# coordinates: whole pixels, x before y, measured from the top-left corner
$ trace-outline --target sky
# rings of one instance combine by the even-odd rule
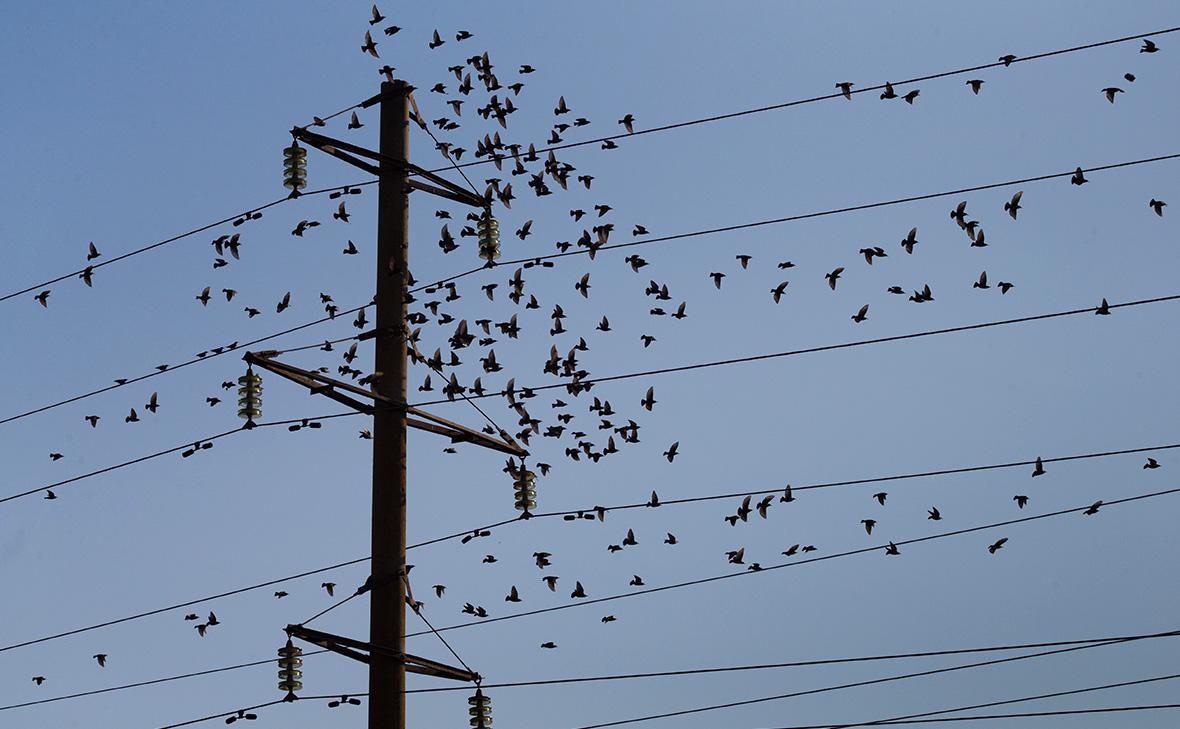
[[[0,296],[83,268],[90,241],[104,260],[283,198],[281,154],[291,128],[373,96],[385,61],[414,86],[425,118],[451,117],[456,81],[445,68],[487,50],[502,83],[525,82],[503,138],[544,146],[559,96],[591,125],[563,133],[566,142],[622,132],[616,120],[633,113],[637,130],[832,93],[841,80],[864,87],[1180,25],[1173,2],[814,3],[810,2],[381,3],[377,61],[361,53],[369,2],[7,3],[0,11],[0,76],[4,89]],[[1117,505],[1108,502],[1179,487],[1180,455],[1167,451],[1053,463],[1033,482],[1030,466],[796,492],[797,500],[729,526],[742,498],[608,512],[603,523],[549,518],[510,524],[468,544],[451,540],[410,550],[412,587],[435,627],[466,625],[465,601],[498,616],[569,603],[575,581],[593,598],[632,592],[633,575],[654,587],[798,561],[780,554],[794,543],[815,545],[817,557],[898,542],[898,557],[884,549],[442,633],[487,683],[770,663],[1139,634],[1177,629],[1175,494]],[[554,384],[543,361],[586,338],[578,364],[599,377],[876,338],[1180,294],[1174,207],[1156,217],[1148,200],[1180,201],[1176,159],[1089,174],[1080,188],[1063,178],[557,260],[523,274],[541,309],[528,312],[506,300],[512,265],[460,279],[461,300],[440,308],[457,319],[503,321],[519,310],[522,337],[493,344],[503,372],[481,372],[482,346],[461,350],[460,381],[481,375],[487,389]],[[605,383],[576,398],[550,390],[527,402],[530,414],[553,426],[555,396],[601,448],[593,395],[642,425],[639,442],[595,463],[564,456],[573,439],[532,438],[530,462],[553,465],[538,485],[540,512],[726,494],[1173,444],[1178,435],[1176,303],[1167,303]],[[188,459],[173,453],[0,505],[0,707],[276,657],[287,626],[323,610],[368,576],[365,563],[26,647],[3,647],[369,555],[370,445],[358,415],[291,433],[281,425],[230,435]],[[505,260],[545,255],[589,226],[568,212],[609,203],[613,242],[627,242],[636,223],[660,237],[1178,153],[1177,35],[1145,55],[1135,41],[900,87],[922,91],[912,105],[870,92],[699,125],[557,153],[594,182],[538,199],[521,178],[482,165],[467,170],[479,191],[494,174],[515,185],[511,210],[497,204]],[[95,271],[91,289],[73,277],[0,302],[2,419],[324,316],[320,292],[346,309],[366,303],[374,291],[375,187],[347,199],[351,223],[333,219],[337,201],[320,194],[277,205],[244,226],[221,225]],[[240,350],[0,425],[1,499],[240,427],[221,383],[243,374]],[[757,728],[862,721],[1176,673],[1171,637],[643,722],[652,726]],[[977,662],[987,654],[491,690],[496,727],[580,727]],[[3,727],[160,727],[280,699],[274,664],[0,712]],[[503,455],[413,431],[409,438],[409,542],[420,542],[515,517]],[[411,272],[424,284],[480,265],[470,237],[447,256],[437,247],[444,209],[456,235],[466,210],[418,191],[411,196]],[[364,727],[366,709],[314,700],[260,709],[258,725]],[[364,666],[330,653],[305,660],[304,695],[365,692]],[[1173,701],[1174,683],[1164,682],[1009,707],[1037,711]],[[263,421],[342,413],[342,408],[266,373]],[[463,726],[468,689],[409,696],[412,725]],[[310,624],[316,629],[364,639],[369,625],[363,595]],[[370,176],[312,149],[308,156],[312,189],[367,181]],[[475,117],[487,94],[475,90],[445,140],[469,149],[497,127]],[[355,335],[349,315],[259,345],[280,350]],[[917,538],[1101,501],[1103,509],[909,544]],[[367,109],[357,131],[335,118],[322,132],[376,148],[377,109]],[[295,366],[336,368],[345,345],[284,355]],[[963,199],[989,245],[975,248],[947,213]],[[240,232],[242,257],[214,271],[212,239]],[[446,165],[427,136],[412,128],[411,159],[426,168]],[[435,414],[482,428],[480,413],[460,401],[428,406]],[[453,663],[435,636],[409,637],[410,653]],[[1102,715],[1027,720],[1043,727],[1109,727]],[[495,397],[482,403],[492,419],[516,433],[518,415]],[[1120,716],[1125,726],[1174,726],[1169,711]],[[421,333],[427,355],[453,332],[432,317]],[[221,622],[201,638],[184,614],[212,610]],[[885,290],[927,285],[935,300],[918,305]],[[410,402],[441,398],[420,390],[426,369],[410,369]],[[553,305],[564,307],[568,334],[549,335]],[[670,286],[670,303],[644,296],[649,279]],[[687,301],[685,320],[648,314]],[[1002,206],[1020,188],[1022,209],[1014,221]],[[888,252],[869,266],[857,251],[876,245]],[[911,256],[898,245],[913,226],[920,240]],[[371,370],[371,342],[360,345],[357,368]],[[301,219],[322,221],[301,238],[289,234]],[[532,552],[551,551],[553,567],[538,571]],[[650,385],[658,402],[649,414],[638,405]],[[609,553],[631,528],[640,544]],[[650,263],[637,274],[622,259],[633,253]],[[412,689],[452,685],[412,675]],[[1124,88],[1112,106],[1099,90]],[[790,281],[777,306],[768,291]],[[589,297],[573,287],[589,271]],[[834,292],[824,277],[845,268]],[[986,269],[991,289],[971,286]],[[503,601],[514,584],[524,602]],[[435,28],[447,43],[426,47]]]

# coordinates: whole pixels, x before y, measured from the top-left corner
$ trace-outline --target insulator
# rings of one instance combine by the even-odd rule
[[[238,416],[251,422],[257,418],[261,418],[262,414],[262,379],[249,366],[246,374],[238,378],[239,387],[238,392],[239,397],[238,404]]]
[[[468,698],[469,707],[470,725],[473,729],[486,729],[492,726],[492,715],[491,702],[490,698],[483,694],[481,690],[477,688],[475,695]]]
[[[302,649],[294,645],[292,641],[288,639],[285,646],[277,650],[279,657],[277,662],[279,666],[278,676],[281,680],[278,684],[279,690],[287,693],[289,697],[296,691],[301,690],[303,686],[299,679],[303,678],[302,673],[298,668],[303,664],[301,659]]]
[[[302,189],[307,187],[306,149],[300,147],[297,141],[293,141],[291,146],[284,148],[284,168],[283,181],[284,187],[291,189],[293,194],[297,194]]]
[[[515,508],[520,511],[530,511],[536,508],[537,504],[536,499],[537,494],[535,489],[536,477],[535,473],[522,467],[514,481]]]
[[[500,235],[498,221],[491,214],[489,210],[479,217],[477,224],[479,256],[490,264],[500,258]]]

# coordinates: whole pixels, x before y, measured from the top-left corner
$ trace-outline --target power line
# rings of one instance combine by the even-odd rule
[[[1104,643],[1093,645],[1058,649],[940,668],[863,680],[742,700],[728,702],[613,721],[581,726],[577,729],[600,729],[713,711],[820,694],[893,682],[1021,661],[1029,659],[1072,652],[1110,645],[1117,645],[1117,643]],[[1180,678],[1179,674],[1167,678]]]
[[[612,244],[557,253],[499,262],[496,266],[516,265],[571,256],[584,255],[594,252],[633,247],[799,221],[946,197],[1073,176],[1075,169],[1067,171],[967,187],[819,211],[664,236],[639,239],[624,243]],[[1087,168],[1085,172],[1096,172],[1176,159],[1180,157],[1179,153]],[[487,270],[488,266],[481,266],[435,281],[434,286],[461,279],[473,274]]]
[[[343,695],[353,697],[366,697],[370,694],[366,692],[349,692],[311,696],[295,697],[291,700],[281,699],[246,707],[239,707],[231,710],[209,715],[203,717],[182,722],[163,726],[159,729],[174,729],[232,716],[239,712],[247,712],[279,705],[301,701],[328,700],[336,699]]]
[[[1180,630],[1171,632],[1082,640],[1058,641],[958,649],[935,650],[894,654],[784,662],[780,663],[700,668],[654,672],[606,675],[553,679],[544,679],[488,684],[484,684],[482,688],[495,689],[540,686],[681,676],[827,665],[869,662],[902,659],[936,657],[966,654],[1090,644],[1101,644],[1180,636]],[[464,687],[438,687],[411,690],[406,693],[432,693],[465,690]]]
[[[229,347],[225,347],[218,351],[209,350],[204,356],[195,357],[175,365],[169,365],[164,370],[158,369],[140,376],[120,381],[115,384],[103,387],[24,412],[0,419],[1,425],[50,410],[126,386],[133,384],[223,355],[261,343],[332,320],[339,316],[348,316],[370,305],[366,304],[325,317],[291,327],[275,333]]]
[[[1154,704],[1152,705],[1135,705],[1115,707],[1101,707],[1086,709],[1062,710],[1034,712],[1021,712],[960,717],[952,717],[874,722],[866,725],[876,726],[889,726],[919,724],[944,723],[1021,718],[1040,718],[1075,715],[1087,715],[1171,709],[1180,708],[1180,704]],[[832,729],[837,726],[842,727],[865,726],[866,724],[825,724],[821,725],[797,725],[790,727],[781,727],[777,729]]]
[[[275,665],[275,659],[266,659],[199,671],[142,681],[94,690],[1,706],[0,711],[29,707],[69,700],[136,688],[183,680],[246,668],[264,665]],[[330,652],[325,649],[306,652],[301,655],[305,657]]]
[[[760,361],[830,351],[971,331],[1073,316],[1096,312],[1100,307],[1086,307],[1077,309],[986,322],[834,344],[676,366],[595,378],[588,378],[567,383],[555,383],[531,387],[522,387],[521,391],[539,392],[555,389],[584,388],[589,385]],[[1123,308],[1169,302],[1180,300],[1180,293],[1153,298],[1143,299],[1108,305],[1109,309]],[[446,399],[412,403],[410,407],[422,407],[453,402]],[[473,399],[504,396],[505,390],[472,395]]]
[[[188,441],[181,445],[172,447],[52,483],[0,498],[0,504],[46,491],[157,458],[191,448],[198,444],[210,443],[249,430],[245,425],[206,437]],[[351,411],[327,415],[256,423],[254,427],[269,427],[283,425],[300,424],[304,422],[320,421],[360,414]]]
[[[549,613],[579,607],[700,585],[753,574],[761,574],[779,569],[881,551],[888,547],[884,544],[825,555],[764,567],[756,571],[746,571],[730,573],[616,594],[601,598],[581,599],[575,602],[493,617],[477,621],[451,625],[436,629],[441,632]],[[1025,523],[1085,511],[1090,505],[1072,508],[940,533],[912,539],[890,542],[898,547]],[[1180,487],[1166,490],[1103,502],[1103,508],[1115,505],[1179,493]],[[426,634],[421,631],[407,634],[407,638]]]
[[[53,278],[4,295],[0,295],[0,302],[49,286],[67,279],[79,276],[88,270],[92,271],[178,241],[235,220],[252,213],[260,212],[293,199],[289,195],[235,214],[144,246],[95,264]],[[373,184],[377,181],[373,180],[355,184],[325,188],[301,193],[300,197],[315,195]]]
[[[665,671],[506,682],[481,685],[485,689],[498,689],[668,677],[790,668],[810,667],[945,656],[1058,647],[1128,642],[1180,636],[1180,631],[1162,632],[1097,638],[1001,645],[836,658],[791,661],[778,663],[699,668]],[[251,667],[274,664],[274,659],[265,659],[127,684],[15,704],[0,706],[0,711],[28,707],[193,678]],[[406,694],[449,692],[470,690],[465,686],[447,686],[406,690]],[[303,657],[329,653],[326,649],[304,652]]]
[[[365,556],[223,592],[105,622],[35,639],[0,647],[0,653],[15,649],[143,618],[233,595],[244,593],[313,575],[336,570],[368,561],[369,557]],[[850,485],[890,482],[918,478],[978,472],[1033,465],[1034,461],[1023,460],[954,468],[930,470],[857,479],[824,482],[793,487],[793,492]],[[1042,458],[1042,463],[1047,464],[1109,457],[1177,448],[1180,444],[1170,444]],[[476,528],[452,533],[409,545],[407,549],[419,548],[463,537],[478,532],[523,522],[522,518],[514,517]],[[661,501],[662,505],[686,503],[761,493],[771,493],[771,491],[746,491],[718,495]],[[534,518],[591,512],[591,509],[536,514]],[[606,512],[625,509],[637,508],[640,504],[625,504],[603,507]]]
[[[843,91],[834,93],[782,102],[735,112],[730,112],[702,118],[672,123],[628,133],[615,134],[588,140],[560,144],[537,149],[538,154],[619,140],[762,113],[786,108],[842,98]],[[919,76],[891,83],[893,87],[898,87],[1020,63],[1043,59],[1180,31],[1180,27],[1172,27],[1144,34],[1123,37],[1015,58],[1008,64],[1000,61]],[[861,94],[885,89],[886,85],[882,84],[850,90],[849,94]],[[484,159],[461,164],[460,169],[492,163],[495,159]],[[435,173],[447,170],[447,167],[430,171]]]

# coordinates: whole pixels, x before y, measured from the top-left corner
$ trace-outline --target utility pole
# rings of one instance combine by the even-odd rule
[[[481,258],[490,263],[499,256],[498,224],[491,214],[491,201],[409,161],[409,123],[412,119],[425,128],[412,97],[413,87],[400,80],[382,83],[380,93],[358,105],[359,109],[380,105],[379,152],[295,126],[292,145],[284,150],[284,183],[296,197],[306,185],[306,153],[300,141],[378,177],[378,200],[375,328],[356,336],[356,341],[375,340],[375,363],[370,389],[325,375],[321,370],[305,370],[277,360],[278,351],[247,352],[243,359],[250,365],[270,372],[373,417],[371,575],[356,594],[370,593],[370,634],[368,642],[307,628],[304,623],[287,625],[288,645],[279,651],[283,679],[279,687],[292,702],[301,688],[300,651],[290,640],[300,639],[369,665],[369,729],[405,729],[406,671],[476,684],[476,696],[469,699],[472,725],[482,729],[490,724],[490,700],[479,691],[479,673],[405,653],[405,621],[409,584],[405,569],[407,536],[406,461],[407,427],[447,437],[452,443],[469,443],[520,458],[517,508],[527,511],[535,506],[524,460],[529,455],[505,430],[494,436],[407,405],[408,326],[408,193],[415,189],[481,210],[478,222]],[[252,428],[253,418],[261,413],[261,380],[250,369],[243,378],[239,414]],[[452,375],[455,390],[444,388],[451,398],[464,392]]]
[[[409,153],[409,90],[405,81],[382,82],[380,92],[380,126],[375,316],[377,332],[374,372],[383,373],[376,385],[376,392],[402,405],[407,401],[406,299],[408,287],[408,194],[406,161]],[[406,558],[406,452],[407,436],[406,413],[402,408],[377,407],[373,414],[371,573],[370,643],[405,653],[406,584],[404,577]],[[374,651],[369,661],[369,729],[405,729],[405,661]]]

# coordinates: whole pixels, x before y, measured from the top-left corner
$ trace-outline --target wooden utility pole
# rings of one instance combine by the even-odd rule
[[[375,387],[377,393],[401,405],[407,402],[406,300],[408,285],[408,188],[406,162],[409,151],[409,88],[404,81],[381,83],[376,286],[375,308],[376,348],[374,372],[382,373]],[[406,453],[407,433],[406,412],[401,408],[377,407],[373,414],[371,573],[370,643],[405,655],[406,585],[404,578],[406,559]],[[405,661],[388,653],[373,651],[369,663],[369,729],[405,729]]]

